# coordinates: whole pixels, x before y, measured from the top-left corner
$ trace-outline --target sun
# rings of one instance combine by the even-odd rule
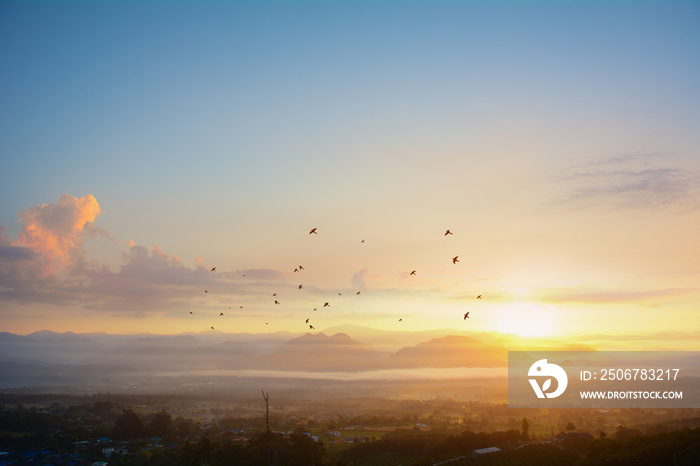
[[[524,336],[537,337],[551,335],[554,330],[554,321],[557,311],[552,306],[533,303],[514,303],[502,307],[497,310],[497,325],[500,332],[505,333],[509,333]]]

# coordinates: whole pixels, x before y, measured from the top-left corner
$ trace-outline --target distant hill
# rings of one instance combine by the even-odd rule
[[[266,369],[286,370],[321,371],[348,371],[369,370],[381,367],[381,362],[389,353],[375,349],[371,346],[360,343],[342,332],[329,337],[323,333],[313,334],[307,334],[289,341],[278,350],[262,359],[261,362]]]
[[[60,333],[48,331],[42,331],[23,336],[6,333],[0,334],[0,359],[8,361],[26,361],[33,360],[45,363],[77,363],[84,359],[87,355],[99,352],[103,349],[102,345],[78,334],[70,332]]]
[[[202,342],[193,335],[185,334],[183,335],[162,335],[160,336],[156,335],[137,338],[124,344],[131,345],[145,346],[146,345],[163,347],[164,346],[174,346],[190,348],[202,345]]]
[[[401,349],[387,358],[387,364],[394,368],[411,368],[434,367],[438,368],[457,367],[496,367],[507,366],[507,348],[500,345],[488,344],[467,336],[450,335],[434,339],[414,346]]]
[[[168,384],[179,384],[183,373],[190,382],[217,372],[239,380],[257,371],[280,371],[280,378],[297,376],[291,372],[306,372],[302,377],[332,377],[328,372],[353,372],[434,368],[475,367],[503,367],[507,365],[507,347],[512,347],[512,336],[496,333],[444,329],[420,331],[397,330],[387,331],[354,325],[336,327],[345,331],[313,333],[272,332],[263,334],[210,332],[169,335],[148,334],[128,335],[97,333],[83,334],[42,331],[23,336],[0,331],[0,386],[44,386],[51,383],[78,386],[91,384],[131,386],[138,379],[147,387],[161,377]],[[550,348],[563,347],[561,343],[549,340],[521,340],[515,343],[534,348],[545,343]],[[579,344],[578,349],[590,349]]]

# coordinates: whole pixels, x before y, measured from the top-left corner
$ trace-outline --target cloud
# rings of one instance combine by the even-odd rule
[[[12,243],[5,234],[6,227],[0,226],[0,264],[5,261],[21,261],[32,260],[35,256],[35,252],[30,248],[18,246],[13,246]]]
[[[246,278],[264,281],[276,281],[285,279],[285,274],[280,271],[273,269],[246,269],[244,270],[238,270],[234,272],[226,272],[227,275],[240,276],[245,275]]]
[[[5,234],[5,228],[0,226],[0,298],[22,299],[26,295],[27,291],[33,289],[41,293],[51,288],[56,280],[53,276],[45,274],[50,264],[47,258],[30,248],[22,246],[15,246]]]
[[[18,215],[22,228],[16,240],[12,240],[5,235],[5,228],[0,226],[0,299],[17,301],[23,303],[48,303],[60,305],[76,305],[87,308],[148,311],[166,309],[174,303],[194,302],[205,298],[204,289],[208,290],[212,296],[205,301],[212,305],[232,294],[245,295],[266,286],[264,282],[284,281],[286,276],[281,272],[271,269],[255,269],[211,272],[211,266],[205,266],[203,260],[196,260],[193,267],[186,267],[177,256],[166,253],[156,243],[146,247],[133,242],[113,241],[107,231],[95,227],[93,223],[100,211],[98,202],[92,194],[78,198],[65,194],[56,203],[37,205],[20,211]],[[114,247],[121,250],[121,261],[115,265],[86,260],[83,239],[93,234],[109,238]]]
[[[5,260],[15,261],[20,260],[30,260],[34,258],[35,254],[33,250],[29,248],[22,247],[6,246],[0,246],[0,260],[4,259]]]
[[[121,309],[160,310],[169,306],[172,302],[190,297],[200,296],[204,289],[211,287],[220,278],[200,267],[192,269],[183,265],[176,255],[171,256],[164,252],[157,244],[153,244],[148,248],[129,241],[122,253],[123,261],[115,271],[106,266],[86,267],[83,271],[81,286],[73,288],[75,295],[80,297],[81,304],[86,308]]]
[[[592,161],[573,168],[559,177],[567,183],[567,192],[560,201],[566,205],[581,208],[597,206],[605,206],[624,209],[629,208],[639,209],[644,208],[684,210],[693,210],[700,207],[700,173],[696,170],[665,166],[658,166],[658,162],[666,161],[665,155],[658,153],[630,154]]]
[[[571,291],[565,291],[543,296],[542,301],[556,303],[570,302],[587,303],[609,303],[632,302],[653,298],[663,298],[676,296],[690,293],[697,290],[690,288],[671,288],[667,289],[636,291],[621,291],[617,292],[599,291],[585,291],[581,292]]]
[[[12,245],[27,248],[35,253],[40,254],[47,259],[45,273],[54,275],[59,267],[69,267],[83,260],[82,236],[85,229],[89,229],[92,223],[100,212],[99,205],[95,197],[89,194],[78,199],[68,194],[63,194],[56,203],[38,205],[24,209],[18,213],[18,220],[22,224],[22,228],[17,239]]]
[[[366,288],[365,280],[368,274],[368,269],[364,268],[354,273],[351,279],[351,283],[353,288],[362,290]]]

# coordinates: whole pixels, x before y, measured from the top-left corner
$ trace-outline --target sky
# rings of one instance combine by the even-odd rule
[[[121,333],[239,332],[314,331],[349,323],[388,330],[460,329],[568,339],[576,336],[700,332],[700,3],[688,1],[507,1],[165,2],[7,1],[0,2],[0,330],[21,334],[42,330]]]

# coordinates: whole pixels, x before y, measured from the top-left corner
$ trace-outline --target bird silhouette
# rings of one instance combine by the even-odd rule
[[[357,294],[355,295],[360,295],[360,291],[359,291],[355,293]]]
[[[280,304],[276,299],[274,302],[275,305],[279,305]]]
[[[273,293],[273,297],[276,297],[278,295],[275,293]]]
[[[214,267],[211,269],[211,273],[212,272],[216,271],[216,267]]]
[[[295,273],[299,271],[296,267],[293,272]]]
[[[449,229],[445,232],[444,236],[447,236],[449,233],[449,235],[453,235],[453,234]]]
[[[314,308],[313,311],[316,311],[317,309],[318,308]]]
[[[400,318],[399,321],[400,323],[402,320],[402,318]]]
[[[193,312],[191,311],[189,311],[189,314],[193,314]]]
[[[298,269],[301,270],[305,270],[303,266],[299,265]]]
[[[310,234],[317,234],[317,228],[313,228],[309,233]]]
[[[416,275],[416,270],[414,270],[408,275]]]
[[[475,298],[478,299],[482,299],[482,295],[479,295]]]
[[[220,312],[220,316],[224,316],[224,315],[223,311],[221,314]]]
[[[323,307],[329,307],[329,303],[327,302],[325,302]]]
[[[338,295],[342,295],[339,291]]]
[[[206,290],[204,290],[204,293],[208,293],[208,291]]]
[[[362,241],[361,239],[361,243],[364,243],[365,242],[364,238]]]
[[[314,325],[309,325],[310,330],[311,329],[315,329],[316,328],[312,326]]]
[[[299,290],[301,290],[303,286],[301,283],[298,287]]]
[[[214,327],[212,325],[211,330],[214,330]]]
[[[464,316],[463,320],[467,320],[465,319],[469,318],[469,312],[468,312],[464,314]]]
[[[453,264],[457,264],[455,263],[459,262],[458,260],[458,256],[456,256],[452,258]]]

